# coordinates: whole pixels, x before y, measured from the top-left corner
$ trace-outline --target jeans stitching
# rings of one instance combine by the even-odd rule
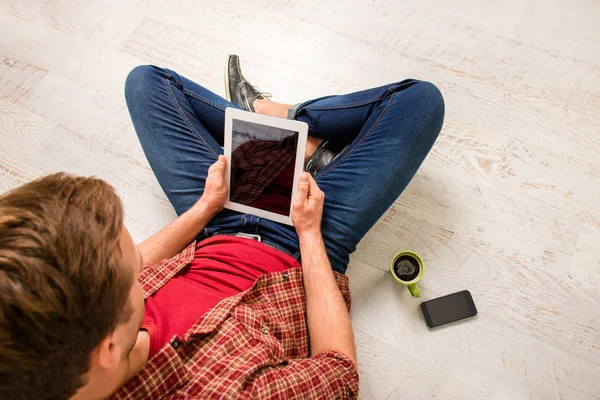
[[[310,105],[302,108],[303,109],[318,110],[335,109],[352,108],[350,107],[360,106],[383,99],[383,95],[379,95],[379,96],[369,99],[356,102],[342,105],[321,106],[317,107],[311,107]]]
[[[315,179],[323,178],[333,171],[359,148],[370,135],[374,129],[378,124],[382,118],[387,112],[391,106],[395,98],[397,93],[393,93],[388,102],[388,103],[380,115],[369,130],[359,142],[341,159],[330,168],[321,175],[320,176],[318,172],[315,176]]]
[[[218,155],[206,142],[190,122],[183,111],[180,105],[176,99],[173,92],[168,78],[164,78],[164,82],[170,97],[172,101],[178,112],[188,126],[201,142],[205,148],[212,152],[216,159]]]
[[[192,92],[185,89],[184,88],[183,93],[207,104],[222,111],[225,111],[225,108],[205,98],[200,96],[193,92]]]

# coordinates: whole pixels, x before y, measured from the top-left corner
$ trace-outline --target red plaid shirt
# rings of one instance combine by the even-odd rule
[[[306,305],[301,268],[262,275],[250,289],[225,299],[203,316],[181,337],[175,337],[152,358],[142,370],[113,395],[110,399],[251,399],[356,399],[358,394],[358,372],[353,362],[342,353],[331,351],[310,357],[308,333],[306,321]],[[192,261],[195,253],[195,242],[181,253],[144,270],[140,277],[146,298],[158,290],[178,272]],[[347,277],[335,272],[338,285],[349,309],[350,299]]]

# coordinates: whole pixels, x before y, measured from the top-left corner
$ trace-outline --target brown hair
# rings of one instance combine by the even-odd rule
[[[58,172],[26,184],[0,196],[0,398],[21,399],[62,399],[71,397],[84,383],[83,376],[89,369],[91,351],[119,324],[127,321],[132,313],[128,298],[133,282],[133,275],[120,265],[121,257],[119,241],[123,220],[122,204],[112,187],[100,179],[80,177]]]

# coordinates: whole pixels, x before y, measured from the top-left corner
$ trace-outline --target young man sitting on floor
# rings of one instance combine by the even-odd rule
[[[343,275],[355,246],[406,187],[431,148],[442,126],[445,105],[438,89],[431,83],[409,80],[345,95],[324,97],[293,106],[270,101],[243,78],[237,56],[228,57],[226,91],[230,102],[172,71],[152,66],[138,66],[129,75],[124,90],[133,123],[147,159],[179,218],[136,247],[124,226],[121,202],[111,187],[102,180],[55,173],[0,195],[0,398],[20,399],[267,398],[357,398],[358,376],[353,334],[349,316],[350,298],[347,278]],[[292,210],[293,227],[222,208],[229,192],[224,180],[225,162],[222,152],[225,107],[242,108],[259,113],[306,122],[309,127],[306,167]]]

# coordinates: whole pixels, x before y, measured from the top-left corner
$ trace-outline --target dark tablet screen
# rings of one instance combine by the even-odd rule
[[[232,142],[230,192],[230,201],[287,216],[290,214],[295,167],[299,133],[295,131],[234,119],[232,121]]]

